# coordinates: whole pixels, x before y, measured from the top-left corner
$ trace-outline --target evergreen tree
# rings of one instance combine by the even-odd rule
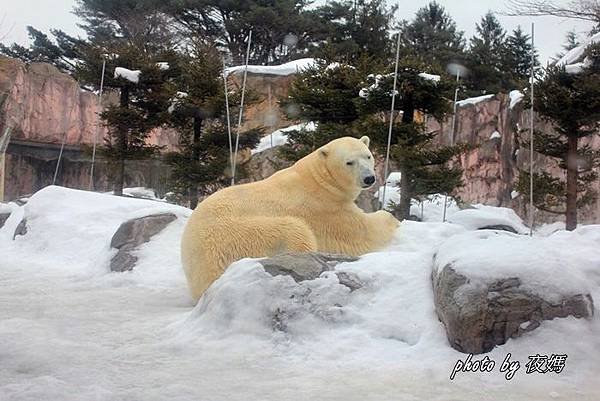
[[[79,0],[75,13],[83,21],[80,25],[88,35],[88,40],[76,49],[80,60],[76,67],[75,75],[82,83],[97,87],[101,75],[102,61],[106,60],[105,88],[117,90],[119,94],[119,103],[108,107],[101,115],[108,128],[108,132],[102,154],[115,163],[114,193],[121,196],[125,178],[125,161],[129,159],[147,158],[157,153],[159,149],[155,146],[147,145],[147,139],[152,129],[166,123],[169,119],[167,109],[174,90],[171,80],[179,74],[176,55],[170,50],[172,34],[165,28],[166,22],[158,0]],[[129,79],[113,75],[117,66],[136,72]],[[167,62],[168,68],[161,67],[159,63]]]
[[[532,48],[530,36],[524,33],[519,25],[506,40],[506,47],[504,55],[504,68],[510,75],[509,87],[503,89],[523,88],[527,86],[530,78],[532,58]],[[534,50],[534,67],[539,67],[539,62],[537,52]]]
[[[179,91],[173,100],[171,108],[172,114],[171,123],[180,134],[179,151],[167,154],[167,162],[171,167],[171,190],[184,197],[193,210],[196,206],[200,198],[227,184],[229,179],[225,174],[230,164],[229,143],[227,130],[222,75],[222,65],[219,54],[214,47],[199,43],[193,50],[187,49],[188,55],[181,55],[182,72],[175,80]],[[255,129],[240,133],[239,148],[255,147],[263,133],[263,129]],[[234,105],[239,97],[237,93],[230,93],[230,100]]]
[[[172,0],[167,2],[169,6],[168,11],[188,31],[194,31],[226,49],[232,57],[233,64],[244,64],[249,33],[252,29],[252,39],[250,55],[250,64],[276,64],[293,59],[304,53],[310,39],[313,24],[312,14],[305,9],[310,2],[303,0],[260,0],[238,1],[203,0]]]
[[[389,33],[397,6],[387,7],[385,0],[350,0],[329,2],[315,10],[317,30],[313,37],[314,45],[311,53],[317,57],[346,63],[355,64],[362,59],[378,59],[389,63],[390,51],[390,44]]]
[[[445,69],[449,63],[462,60],[464,56],[463,52],[465,46],[463,32],[457,30],[456,24],[451,17],[439,3],[433,1],[426,6],[418,10],[414,18],[410,23],[405,21],[401,24],[402,32],[402,42],[405,55],[409,55],[423,59],[428,64],[436,65],[441,68]]]
[[[83,45],[83,40],[74,38],[59,30],[50,30],[53,40],[47,35],[31,26],[27,27],[29,37],[32,43],[28,48],[14,43],[10,46],[0,45],[0,54],[10,57],[19,59],[27,63],[34,62],[44,62],[52,64],[62,71],[73,75],[76,68],[77,60],[76,47]]]
[[[467,86],[474,91],[482,93],[495,93],[505,88],[506,73],[503,68],[506,51],[506,46],[505,39],[506,33],[498,20],[492,12],[488,12],[476,26],[476,34],[471,38],[469,52],[468,56],[470,73],[467,82]]]
[[[591,189],[591,183],[598,180],[597,169],[600,165],[600,153],[587,145],[580,146],[581,139],[599,135],[600,107],[600,45],[592,45],[586,51],[586,56],[589,62],[579,73],[568,73],[564,67],[551,66],[546,69],[544,79],[536,83],[535,88],[536,99],[533,106],[541,118],[550,122],[554,130],[550,132],[538,131],[534,132],[534,147],[537,152],[556,160],[558,167],[566,171],[566,180],[552,175],[546,172],[534,173],[533,181],[534,187],[533,202],[538,209],[553,213],[566,214],[566,228],[571,231],[577,227],[577,208],[595,200],[597,194]],[[520,172],[517,189],[528,198],[530,179],[528,172]]]
[[[346,65],[328,65],[323,63],[318,66],[297,76],[291,89],[289,102],[298,106],[300,118],[317,122],[317,130],[310,132],[300,131],[289,134],[288,143],[282,150],[282,154],[289,159],[296,160],[334,139],[344,136],[369,136],[377,153],[384,154],[386,150],[393,76],[389,67],[381,74],[367,74],[362,70]],[[396,111],[403,110],[401,121],[394,122],[391,156],[402,172],[401,193],[402,200],[397,212],[400,218],[408,218],[411,198],[441,192],[450,192],[461,183],[462,171],[457,167],[448,167],[447,162],[466,148],[462,145],[447,147],[434,146],[433,142],[437,133],[426,132],[425,126],[414,119],[415,112],[427,113],[441,119],[448,110],[451,103],[443,96],[451,86],[443,79],[439,82],[428,79],[421,74],[428,66],[420,62],[405,60],[399,70],[398,81],[399,94],[396,99]]]
[[[562,45],[563,51],[555,56],[555,59],[558,60],[564,56],[567,52],[580,45],[580,43],[577,37],[577,33],[573,30],[567,32],[565,36],[565,43]]]
[[[424,122],[415,121],[415,112],[432,116],[441,121],[450,109],[450,103],[445,95],[450,95],[453,81],[444,79],[434,80],[422,75],[422,71],[431,71],[431,67],[419,61],[404,59],[399,67],[397,87],[399,91],[396,106],[397,110],[402,112],[400,121],[393,123],[390,157],[397,164],[401,173],[400,189],[401,201],[395,208],[396,215],[401,219],[409,218],[412,199],[438,193],[450,193],[457,187],[462,185],[462,170],[458,165],[450,166],[447,163],[468,149],[467,145],[440,146],[433,143],[438,132],[428,132]],[[366,81],[370,86],[361,92],[361,100],[358,102],[361,114],[361,131],[369,135],[382,152],[387,144],[389,116],[385,120],[377,117],[389,111],[391,94],[393,90],[393,73],[380,76],[372,76]]]

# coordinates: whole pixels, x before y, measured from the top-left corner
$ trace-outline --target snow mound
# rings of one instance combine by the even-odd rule
[[[11,252],[21,252],[28,260],[47,265],[46,269],[54,269],[68,271],[75,273],[102,274],[107,272],[108,262],[115,252],[110,246],[110,241],[120,224],[130,219],[161,213],[173,213],[184,220],[191,214],[191,210],[178,206],[156,201],[113,196],[99,193],[64,188],[58,186],[49,186],[34,194],[26,205],[21,208],[21,216],[27,220],[27,235],[17,236],[14,242],[15,248]],[[1,232],[11,235],[10,227],[3,227]],[[53,255],[49,264],[48,255]]]
[[[440,246],[436,253],[434,270],[438,272],[449,263],[456,272],[469,278],[469,285],[477,285],[477,280],[489,285],[497,280],[516,277],[520,279],[522,288],[551,302],[558,302],[561,298],[591,292],[584,272],[600,266],[600,255],[589,248],[590,241],[586,241],[588,246],[584,245],[581,240],[567,242],[573,245],[573,249],[568,254],[561,249],[564,245],[566,237],[579,236],[578,232],[547,237],[528,237],[500,231],[478,231],[461,234],[450,238]]]
[[[452,214],[448,219],[449,222],[461,225],[470,230],[475,230],[490,226],[506,226],[510,227],[520,234],[524,234],[529,233],[529,228],[526,227],[520,217],[510,208],[497,207],[475,204],[473,209],[464,209]]]
[[[441,78],[439,75],[431,74],[423,72],[418,74],[421,78],[432,81],[437,82],[439,82]]]
[[[247,73],[271,75],[276,75],[285,76],[297,73],[312,67],[316,65],[316,59],[312,58],[303,58],[279,65],[268,66],[256,65],[248,65]],[[241,72],[243,73],[246,67],[244,64],[240,66],[234,66],[225,69],[225,74],[228,75],[232,73]]]
[[[496,95],[492,94],[489,94],[491,95],[486,95],[470,98],[469,98],[462,100],[456,102],[457,107],[461,107],[469,105],[473,105],[492,98]]]
[[[283,145],[287,143],[288,139],[287,133],[291,131],[306,131],[308,132],[316,130],[316,124],[313,122],[308,122],[294,125],[284,128],[279,129],[261,138],[257,146],[253,150],[252,148],[251,154],[258,153],[270,148]]]

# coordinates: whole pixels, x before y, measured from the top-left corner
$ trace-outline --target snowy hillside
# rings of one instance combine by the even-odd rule
[[[179,239],[190,210],[161,202],[49,187],[33,195],[25,206],[3,205],[0,212],[13,212],[0,231],[0,400],[328,400],[599,400],[600,322],[598,307],[600,300],[600,226],[584,226],[573,232],[560,231],[531,238],[514,234],[491,235],[497,231],[473,231],[480,223],[505,223],[519,228],[522,223],[502,209],[481,206],[479,219],[453,212],[454,222],[402,222],[392,245],[355,262],[338,264],[337,270],[355,273],[365,285],[354,292],[339,284],[337,276],[326,271],[319,278],[298,283],[287,276],[270,276],[255,259],[235,262],[194,308],[189,297],[179,259]],[[457,360],[467,356],[451,348],[434,310],[431,278],[434,254],[448,262],[463,261],[463,269],[479,271],[485,279],[521,273],[528,283],[543,283],[548,290],[589,291],[596,301],[594,317],[589,320],[570,317],[543,322],[539,328],[486,354],[499,365],[509,352],[522,366],[510,382],[499,371],[458,373],[453,381],[448,378]],[[178,218],[136,251],[138,261],[132,272],[110,273],[109,260],[117,251],[110,247],[111,237],[122,222],[132,218],[167,212]],[[529,354],[568,354],[563,373],[524,373]],[[273,312],[286,312],[286,330],[273,329]],[[27,219],[27,233],[11,239],[23,216]]]

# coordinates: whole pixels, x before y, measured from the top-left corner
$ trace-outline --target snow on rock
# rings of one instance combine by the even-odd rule
[[[556,62],[555,66],[565,66],[573,64],[579,61],[582,57],[585,52],[586,48],[590,45],[595,43],[600,42],[600,33],[596,33],[583,42],[582,44],[570,50],[560,59]]]
[[[436,253],[434,271],[439,273],[443,267],[450,264],[457,273],[469,278],[469,285],[476,286],[480,282],[487,285],[501,279],[518,278],[521,282],[520,287],[529,293],[537,295],[546,300],[557,303],[563,297],[590,293],[591,289],[586,279],[586,272],[598,269],[600,265],[600,254],[588,247],[593,241],[581,238],[580,233],[557,234],[547,237],[529,237],[501,231],[491,231],[485,230],[464,233],[450,238],[440,246]],[[570,252],[564,252],[565,240],[580,237],[569,242]]]
[[[49,186],[34,194],[23,208],[22,217],[27,220],[27,234],[16,238],[14,252],[22,253],[28,260],[48,264],[48,255],[52,255],[52,261],[47,268],[89,274],[102,274],[108,272],[108,262],[114,252],[110,247],[111,238],[121,224],[128,220],[153,214],[172,213],[184,219],[192,212],[188,209],[174,205],[150,200],[126,198],[54,186]],[[3,227],[1,233],[7,231],[11,228]]]
[[[122,67],[116,67],[114,73],[114,78],[122,78],[134,83],[138,83],[139,81],[139,77],[141,73],[141,70],[130,70],[126,68]]]
[[[271,75],[279,75],[284,76],[293,74],[312,67],[316,65],[316,59],[312,58],[303,58],[279,65],[268,66],[254,65],[248,65],[248,73]],[[244,72],[246,65],[236,66],[226,68],[225,71],[226,75],[238,72]]]
[[[490,135],[490,139],[501,139],[501,134],[496,130]]]
[[[517,90],[511,90],[509,93],[510,102],[509,107],[509,109],[512,109],[517,104],[524,98],[524,94],[521,91]]]
[[[514,199],[520,195],[520,193],[518,191],[514,190],[512,191],[511,192],[511,199]]]
[[[270,148],[283,145],[287,143],[288,137],[287,133],[291,131],[304,131],[308,132],[316,130],[316,124],[313,122],[308,122],[294,125],[284,128],[279,129],[261,138],[257,146],[253,150],[252,148],[251,154],[258,153]]]
[[[500,207],[495,207],[478,204],[475,204],[473,209],[464,209],[452,214],[448,219],[449,222],[461,225],[471,230],[475,230],[488,227],[504,228],[519,234],[524,234],[529,233],[529,228],[526,227],[520,217],[515,213],[513,209]]]
[[[489,94],[491,95],[486,95],[470,98],[469,98],[463,100],[457,101],[456,104],[458,107],[462,107],[468,105],[473,105],[483,101],[488,100],[494,97],[495,95],[493,94]]]

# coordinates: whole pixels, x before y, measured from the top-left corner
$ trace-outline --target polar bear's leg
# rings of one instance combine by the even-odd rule
[[[308,252],[317,250],[317,242],[315,236],[306,223],[299,219],[291,217],[241,217],[230,218],[222,222],[214,222],[209,225],[196,227],[196,233],[184,233],[182,251],[182,260],[188,283],[194,300],[198,299],[204,292],[224,271],[231,263],[246,257],[258,257],[271,256],[286,252]]]

